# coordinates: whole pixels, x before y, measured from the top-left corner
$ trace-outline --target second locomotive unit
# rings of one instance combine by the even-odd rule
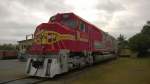
[[[116,57],[117,49],[117,43],[114,37],[111,36],[107,33],[101,30],[73,13],[58,13],[50,18],[49,22],[38,25],[34,33],[34,42],[29,50],[28,49],[29,57],[27,63],[26,69],[26,73],[31,76],[45,77],[49,77],[51,78],[58,74],[61,74],[77,68],[80,68],[95,63],[106,60],[111,59]]]

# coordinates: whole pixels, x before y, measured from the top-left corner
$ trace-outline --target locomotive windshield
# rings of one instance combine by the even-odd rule
[[[50,19],[50,22],[56,22],[54,21],[58,22],[57,21],[61,23],[61,24],[66,26],[70,28],[76,28],[77,26],[77,21],[72,18],[67,14],[63,14],[61,17],[61,19],[58,19],[60,18],[56,16],[52,16]]]
[[[62,21],[62,25],[63,23],[66,27],[67,26],[71,28],[75,28],[76,26],[76,21],[71,19],[63,19]]]
[[[68,16],[70,15],[64,14],[62,17],[62,21],[61,21],[63,25],[64,25],[71,28],[76,28],[77,24],[76,20],[73,19]]]

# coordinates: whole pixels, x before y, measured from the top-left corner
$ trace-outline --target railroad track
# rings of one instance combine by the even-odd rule
[[[42,83],[43,84],[45,82],[56,82],[60,83],[60,84],[65,82],[65,84],[69,81],[73,80],[77,78],[78,78],[81,73],[85,72],[86,69],[81,69],[83,70],[74,70],[70,72],[64,73],[66,74],[59,75],[54,78],[47,78],[33,77],[27,77],[19,78],[7,81],[1,82],[0,83],[1,84],[38,84]]]
[[[44,84],[44,82],[50,82],[50,84],[53,84],[54,81],[55,83],[56,84],[57,81],[58,83],[59,84],[69,84],[69,82],[70,82],[77,79],[83,74],[88,73],[88,71],[92,69],[98,67],[96,66],[100,64],[95,64],[92,66],[83,68],[78,70],[79,69],[71,71],[64,74],[59,75],[53,78],[47,78],[33,77],[25,77],[12,80],[1,82],[0,83],[1,84]]]
[[[24,78],[19,78],[7,81],[1,82],[0,83],[1,84],[38,84],[45,81],[50,80],[46,78],[42,78],[30,77],[22,77]]]

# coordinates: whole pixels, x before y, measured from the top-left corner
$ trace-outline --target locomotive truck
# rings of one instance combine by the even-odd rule
[[[57,75],[60,74],[67,72],[71,70],[84,67],[102,61],[114,58],[116,57],[117,49],[117,42],[114,37],[103,31],[99,28],[97,27],[85,20],[73,13],[58,13],[50,18],[50,20],[46,23],[42,23],[38,25],[34,33],[34,42],[28,51],[28,57],[26,69],[26,73],[31,76],[46,77],[52,78]]]

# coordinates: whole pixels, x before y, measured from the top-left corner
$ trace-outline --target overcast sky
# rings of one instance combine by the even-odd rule
[[[68,12],[73,12],[88,21],[92,23],[106,32],[116,37],[118,37],[120,33],[124,35],[128,38],[139,32],[142,28],[142,26],[147,22],[145,21],[150,20],[150,0],[1,0],[0,5],[0,43],[9,43],[13,42],[13,43],[19,40],[25,39],[25,35],[33,33],[37,25],[43,22],[43,23],[48,21],[51,16],[57,13]]]

